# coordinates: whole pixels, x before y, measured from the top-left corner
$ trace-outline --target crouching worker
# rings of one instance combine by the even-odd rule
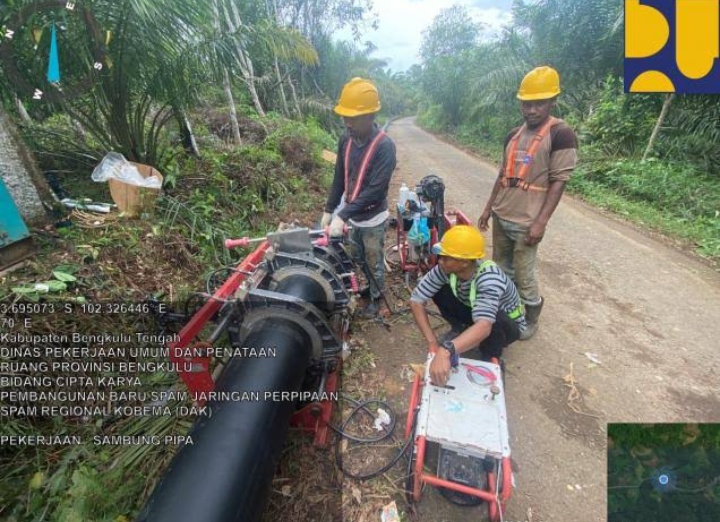
[[[487,360],[493,357],[500,357],[504,348],[519,338],[521,332],[527,325],[518,291],[510,278],[492,261],[483,261],[485,250],[484,238],[477,228],[466,225],[456,225],[447,231],[440,242],[433,247],[434,253],[440,256],[438,262],[420,281],[411,296],[411,309],[417,325],[427,341],[429,350],[435,354],[430,367],[430,374],[434,383],[442,386],[447,382],[452,368],[458,364],[458,356]],[[431,299],[435,302],[443,318],[449,322],[451,329],[438,340],[430,325],[425,303]]]

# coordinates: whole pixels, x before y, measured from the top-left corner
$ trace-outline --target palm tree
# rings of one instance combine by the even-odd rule
[[[68,80],[85,72],[83,64],[93,64],[94,50],[92,42],[107,44],[94,88],[77,98],[58,97],[54,111],[60,108],[81,124],[93,137],[102,149],[120,151],[130,160],[158,165],[168,159],[169,149],[162,145],[164,130],[170,121],[176,120],[187,148],[197,152],[187,114],[189,109],[198,99],[200,89],[210,79],[219,79],[224,85],[232,113],[235,104],[231,97],[232,70],[238,70],[259,115],[266,114],[257,93],[254,65],[248,50],[251,44],[259,43],[271,57],[314,63],[317,57],[311,45],[296,33],[264,20],[260,27],[245,23],[237,0],[215,0],[211,2],[198,2],[194,0],[95,0],[82,7],[84,15],[96,21],[92,26],[92,38],[78,39],[72,59],[65,60]],[[19,56],[33,56],[30,37],[18,39]],[[72,18],[74,31],[87,31],[79,18]],[[22,0],[12,6],[16,13],[33,2]],[[6,19],[13,13],[7,5],[0,14]],[[56,8],[63,14],[65,2],[58,1]],[[235,116],[234,128],[236,139],[239,132]],[[30,33],[32,28],[28,23],[24,30]],[[24,71],[30,70],[22,63],[19,68]]]

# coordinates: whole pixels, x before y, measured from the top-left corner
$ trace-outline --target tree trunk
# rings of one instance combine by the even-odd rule
[[[237,111],[233,96],[229,74],[227,68],[223,68],[223,87],[230,111],[230,119],[233,137],[233,141],[235,145],[240,145],[242,142],[237,115]]]
[[[674,93],[667,94],[667,96],[663,105],[661,112],[655,125],[651,135],[645,151],[642,157],[641,162],[645,161],[653,149],[654,143],[659,133],[659,131],[665,119],[671,103],[674,97]]]
[[[237,116],[237,111],[232,92],[232,86],[227,66],[222,66],[223,80],[223,89],[226,97],[230,112],[231,131],[232,130],[234,144],[239,145],[242,143]],[[214,25],[217,32],[220,33],[221,29],[220,18],[217,0],[214,0],[213,4],[214,20]],[[228,14],[226,11],[226,17]]]
[[[290,88],[296,114],[298,118],[302,118],[302,112],[300,108],[299,102],[294,84],[291,76],[288,83]]]
[[[189,120],[185,114],[183,114],[183,120],[184,124],[183,126],[184,140],[186,140],[190,152],[197,157],[200,157],[200,151]]]
[[[290,112],[284,87],[282,75],[280,69],[278,57],[275,54],[274,59],[274,67],[279,89],[283,112],[286,117],[290,117]],[[274,20],[279,25],[281,25],[279,18],[278,9],[276,0],[272,0],[272,6],[270,1],[266,1],[266,9],[268,16]]]
[[[183,147],[187,153],[200,158],[200,152],[189,120],[183,110],[177,107],[173,107],[173,112],[178,125]]]
[[[87,141],[87,133],[85,129],[81,123],[76,119],[72,117],[71,123],[76,135],[77,140],[84,143]]]
[[[274,67],[278,83],[283,111],[283,113],[287,118],[289,115],[289,110],[286,96],[283,83],[283,79],[281,74],[278,60],[277,55],[274,59]]]
[[[31,224],[43,224],[47,218],[43,202],[50,206],[54,200],[52,193],[43,174],[36,165],[34,159],[22,139],[9,114],[4,109],[0,104],[0,176],[24,219]]]
[[[25,123],[28,124],[32,123],[32,119],[29,115],[24,105],[15,93],[14,96],[14,101],[16,108],[21,120]]]
[[[250,94],[251,99],[256,110],[261,117],[265,117],[266,115],[261,103],[256,89],[255,82],[254,67],[251,59],[246,50],[239,46],[236,49],[241,72]],[[235,4],[231,2],[232,14],[225,9],[226,20],[230,32],[234,34],[238,31],[240,25],[242,24],[239,13]]]
[[[247,86],[254,106],[256,110],[261,117],[265,117],[266,115],[259,98],[254,81],[255,79],[252,63],[247,56],[247,68],[243,68],[243,72],[244,80]],[[240,54],[246,54],[244,50],[240,50]]]

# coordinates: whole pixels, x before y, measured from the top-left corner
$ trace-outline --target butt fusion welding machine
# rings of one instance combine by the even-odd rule
[[[341,240],[328,240],[324,231],[295,228],[271,233],[266,238],[227,240],[226,247],[258,245],[241,263],[227,270],[230,275],[204,303],[179,333],[179,340],[169,346],[171,357],[182,369],[180,376],[198,405],[206,404],[209,414],[197,419],[190,432],[194,444],[181,447],[161,478],[138,519],[142,522],[253,522],[261,516],[289,427],[293,425],[313,434],[316,446],[328,446],[334,394],[338,387],[342,348],[349,326],[352,297],[359,290],[352,263]],[[232,347],[274,351],[272,357],[227,356],[211,369],[210,349],[225,341],[225,332]],[[225,396],[255,393],[258,400],[223,400]],[[210,322],[213,326],[210,335],[203,341],[195,340]]]
[[[414,442],[412,455],[408,460],[406,487],[408,501],[412,503],[420,501],[424,484],[438,487],[443,496],[457,504],[469,506],[486,504],[490,521],[500,521],[505,505],[510,497],[513,486],[509,440],[502,374],[498,361],[485,362],[472,359],[460,358],[458,367],[444,386],[437,386],[431,382],[429,371],[430,354],[424,377],[416,376],[413,384],[405,431],[406,438],[412,436]],[[437,470],[435,474],[424,471],[429,448],[437,451]]]

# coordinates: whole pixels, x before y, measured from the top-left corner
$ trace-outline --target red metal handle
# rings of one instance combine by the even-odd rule
[[[471,372],[476,373],[485,377],[491,381],[491,382],[495,382],[497,379],[496,375],[491,371],[481,367],[474,366],[464,363],[461,365],[465,367]]]
[[[266,240],[266,237],[251,238],[246,236],[238,239],[225,239],[225,248],[245,247],[253,243],[258,243]]]
[[[227,249],[239,247],[247,247],[250,243],[250,237],[244,237],[237,239],[226,239],[224,244]]]

